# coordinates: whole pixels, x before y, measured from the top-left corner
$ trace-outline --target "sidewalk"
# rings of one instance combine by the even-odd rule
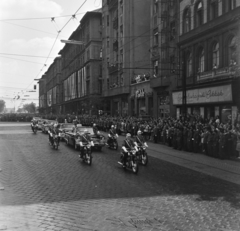
[[[163,144],[148,142],[149,147],[148,148],[148,152],[149,156],[163,160],[183,167],[197,171],[208,175],[240,185],[240,159],[232,160],[222,160],[215,158],[210,157],[203,154],[197,153],[188,152],[176,150]],[[120,147],[125,136],[119,136],[118,140]]]

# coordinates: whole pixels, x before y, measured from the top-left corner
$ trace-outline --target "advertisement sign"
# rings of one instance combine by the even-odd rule
[[[205,88],[195,89],[191,90],[187,90],[186,94],[186,98],[187,104],[192,104],[207,103],[232,101],[232,89],[231,85],[222,85],[224,86],[220,86]],[[182,91],[178,92],[174,92],[172,93],[173,99],[173,105],[181,105],[182,103]]]
[[[135,93],[136,97],[137,98],[141,98],[145,97],[145,93],[144,89],[139,89],[138,91],[137,89]]]

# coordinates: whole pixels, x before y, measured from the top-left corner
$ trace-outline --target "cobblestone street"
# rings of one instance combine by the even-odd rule
[[[98,231],[115,230],[203,230],[236,231],[240,230],[240,185],[205,174],[200,171],[190,169],[160,158],[168,153],[158,144],[160,152],[156,151],[156,144],[149,144],[149,163],[147,167],[140,166],[138,176],[129,171],[125,171],[117,163],[119,159],[119,152],[103,148],[102,152],[93,152],[93,166],[87,165],[78,160],[78,151],[62,142],[58,150],[53,150],[48,143],[48,136],[39,132],[35,135],[30,130],[29,124],[19,123],[14,126],[10,123],[1,123],[0,128],[0,189],[0,230],[20,230],[24,231],[31,230],[94,230]],[[215,160],[208,157],[210,163]],[[234,165],[239,169],[239,162]]]

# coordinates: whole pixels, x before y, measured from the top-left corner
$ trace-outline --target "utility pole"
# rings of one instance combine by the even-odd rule
[[[183,51],[182,61],[183,59],[182,66],[183,64],[182,71],[183,69],[182,76],[182,113],[185,117],[187,113],[187,102],[185,101],[187,101],[186,97],[187,99],[186,94],[186,51]]]

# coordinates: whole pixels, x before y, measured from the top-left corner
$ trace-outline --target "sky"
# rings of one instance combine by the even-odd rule
[[[86,12],[100,8],[102,5],[102,0],[0,0],[0,99],[5,100],[7,109],[15,107],[15,110],[22,107],[23,104],[34,102],[38,106],[38,85],[35,79],[39,79],[47,70],[64,45],[60,40],[69,38],[72,33],[78,26],[79,22]],[[37,88],[34,93],[34,85],[36,85]]]

